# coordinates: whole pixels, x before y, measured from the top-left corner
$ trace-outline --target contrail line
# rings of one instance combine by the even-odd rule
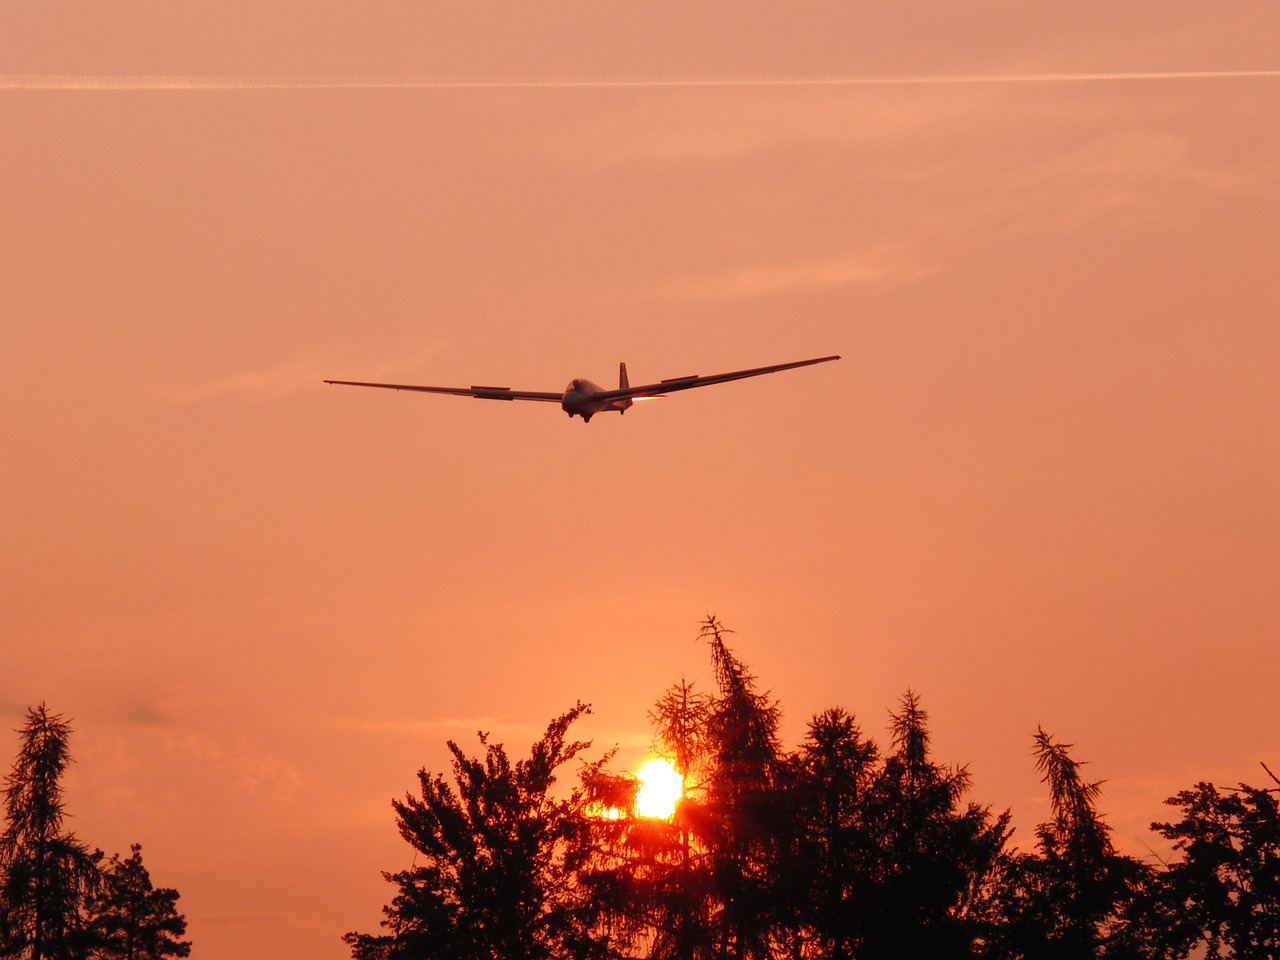
[[[1043,73],[972,75],[710,77],[653,78],[639,77],[609,78],[483,78],[461,79],[426,77],[252,77],[176,75],[0,75],[0,91],[136,91],[375,90],[418,89],[425,90],[671,88],[814,87],[1082,83],[1112,81],[1280,78],[1280,69],[1265,70]]]

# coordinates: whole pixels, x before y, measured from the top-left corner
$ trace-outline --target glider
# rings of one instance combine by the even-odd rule
[[[516,401],[558,402],[569,417],[581,416],[586,423],[597,413],[604,411],[624,412],[637,399],[659,397],[673,392],[727,382],[840,359],[838,355],[779,364],[708,376],[689,376],[667,379],[654,384],[630,387],[625,362],[619,365],[619,386],[616,390],[606,389],[586,379],[573,379],[563,392],[541,392],[513,390],[507,387],[479,386],[461,388],[338,380],[324,380],[328,384],[344,385],[436,393],[495,400]]]

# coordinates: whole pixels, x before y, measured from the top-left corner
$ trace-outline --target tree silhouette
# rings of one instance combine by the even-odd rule
[[[103,881],[98,891],[89,899],[89,913],[94,943],[94,956],[103,960],[162,960],[167,957],[185,957],[190,955],[191,943],[180,940],[186,929],[186,921],[175,905],[180,896],[175,889],[153,887],[149,872],[143,864],[140,845],[134,844],[127,860],[114,855],[103,869]]]
[[[1204,957],[1269,958],[1280,956],[1280,806],[1275,789],[1263,789],[1242,784],[1235,790],[1221,791],[1212,784],[1203,782],[1165,801],[1182,812],[1178,822],[1154,823],[1151,828],[1173,843],[1183,859],[1170,865],[1158,880],[1151,914],[1163,920],[1152,934],[1163,949],[1163,956],[1184,958],[1198,945]]]
[[[708,723],[714,702],[683,679],[667,690],[649,714],[658,748],[669,756],[682,781],[681,797],[669,823],[641,820],[630,824],[626,834],[632,851],[643,854],[638,862],[632,855],[628,862],[640,867],[645,893],[635,901],[646,904],[647,922],[652,934],[649,954],[656,960],[691,960],[708,952],[713,938],[710,920],[716,903],[705,846],[696,837],[708,833],[705,788],[709,758]]]
[[[695,690],[693,685],[682,678],[680,682],[668,689],[649,713],[649,719],[655,730],[655,739],[670,757],[674,767],[681,776],[685,789],[689,788],[689,779],[699,764],[704,762],[707,750],[707,723],[712,706],[710,697]]]
[[[600,773],[591,777],[586,790],[597,808],[609,814],[591,820],[592,855],[580,878],[595,908],[595,928],[619,956],[643,955],[651,960],[684,960],[706,956],[711,943],[708,922],[715,900],[711,888],[703,846],[692,839],[689,827],[690,811],[696,802],[686,797],[668,820],[638,815],[635,804],[637,782],[634,777]]]
[[[720,901],[718,913],[711,918],[720,956],[736,958],[767,956],[769,949],[769,935],[779,901],[775,885],[783,811],[777,786],[781,767],[777,729],[781,710],[767,695],[756,692],[754,676],[729,648],[724,637],[730,632],[714,617],[706,618],[699,637],[709,643],[718,692],[710,703],[706,735],[709,764],[701,832],[708,849],[709,868]]]
[[[961,802],[969,781],[964,771],[940,767],[930,756],[927,717],[915,693],[905,695],[900,713],[891,714],[894,749],[886,758],[843,709],[819,713],[810,724],[808,737],[796,754],[784,754],[777,737],[779,707],[756,688],[754,675],[727,644],[728,629],[710,617],[699,635],[709,644],[717,689],[711,697],[698,696],[685,680],[666,691],[651,715],[661,748],[678,759],[687,790],[670,823],[626,816],[601,822],[591,878],[623,948],[649,958],[826,957],[847,959],[968,955],[987,915],[981,910],[1008,834],[1008,814],[994,818],[983,808]],[[598,791],[602,804],[625,808],[625,781],[604,776]]]
[[[975,803],[961,804],[970,782],[964,767],[946,768],[932,760],[927,717],[915,692],[908,691],[891,717],[892,751],[886,756],[867,803],[865,822],[873,857],[863,892],[864,928],[862,958],[968,957],[981,932],[984,913],[982,901],[1009,837],[1009,813],[992,816],[988,809]]]
[[[728,644],[729,630],[709,616],[698,634],[709,647],[716,687],[705,695],[684,679],[666,690],[650,713],[657,751],[672,759],[685,792],[669,819],[638,815],[636,776],[606,771],[607,757],[580,770],[581,787],[558,799],[550,793],[555,771],[587,746],[566,740],[568,726],[587,710],[582,704],[550,724],[528,760],[512,765],[504,749],[481,736],[485,757],[470,758],[452,741],[453,781],[420,771],[421,795],[394,804],[401,833],[416,851],[414,867],[385,877],[399,887],[379,935],[347,934],[354,960],[629,960],[1183,960],[1191,956],[1268,960],[1280,956],[1280,791],[1246,787],[1224,792],[1204,783],[1171,799],[1183,819],[1154,826],[1183,856],[1160,873],[1117,851],[1098,807],[1102,784],[1086,780],[1071,748],[1039,729],[1034,736],[1035,765],[1048,789],[1051,816],[1036,828],[1034,851],[1009,850],[1011,816],[970,801],[967,768],[944,765],[933,757],[928,713],[911,689],[890,712],[887,750],[863,733],[853,714],[837,707],[815,713],[797,750],[787,753],[779,742],[780,709]]]
[[[1087,782],[1080,773],[1083,763],[1070,757],[1071,744],[1058,743],[1041,728],[1033,736],[1036,765],[1049,789],[1052,819],[1037,827],[1037,852],[1016,857],[1010,865],[1001,893],[1004,924],[996,939],[1005,957],[1053,960],[1083,960],[1087,958],[1144,956],[1146,951],[1141,924],[1133,923],[1135,907],[1152,874],[1149,868],[1135,859],[1119,854],[1111,843],[1110,830],[1096,808],[1102,782]]]
[[[86,897],[95,890],[100,879],[96,864],[102,853],[91,854],[73,834],[63,831],[64,806],[60,781],[71,759],[67,746],[71,729],[62,716],[49,713],[43,703],[28,710],[26,725],[20,732],[21,747],[6,782],[5,798],[7,825],[0,839],[0,914],[4,923],[0,955],[38,960],[69,960],[85,956],[90,944],[82,914]]]
[[[345,938],[357,960],[430,957],[439,960],[540,960],[544,958],[605,956],[605,945],[592,931],[594,913],[577,878],[588,856],[583,791],[575,789],[559,800],[552,792],[557,770],[589,746],[587,742],[567,741],[568,728],[590,708],[581,703],[552,722],[527,759],[512,764],[504,748],[480,735],[484,758],[470,758],[452,740],[447,744],[453,756],[453,783],[424,769],[419,773],[420,795],[393,802],[401,835],[415,849],[415,866],[385,878],[398,886],[398,894],[384,911],[386,935],[348,934]]]
[[[671,757],[683,780],[684,794],[669,822],[633,816],[596,824],[596,854],[590,878],[620,943],[655,959],[768,957],[781,912],[777,868],[782,808],[779,777],[782,765],[777,737],[778,709],[767,696],[755,692],[753,675],[726,645],[727,628],[709,616],[698,635],[709,644],[718,688],[715,695],[702,695],[683,680],[665,693],[650,714],[659,747]],[[596,789],[603,796],[611,781]]]
[[[720,694],[702,694],[684,679],[666,691],[650,713],[657,748],[671,759],[682,780],[682,796],[669,822],[632,815],[595,824],[596,854],[588,881],[597,892],[612,929],[624,947],[659,960],[759,955],[771,920],[759,889],[750,889],[770,876],[761,856],[772,835],[763,813],[771,794],[773,771],[765,768],[776,761],[776,708],[754,693],[752,677],[724,643],[725,627],[708,617],[699,636],[710,643]],[[617,781],[601,776],[592,789],[602,802]]]
[[[853,715],[837,707],[818,713],[808,724],[808,735],[793,760],[788,792],[797,827],[794,851],[783,870],[789,875],[783,885],[795,892],[795,922],[816,944],[820,956],[836,960],[853,960],[862,948],[866,891],[869,882],[872,842],[868,829],[866,804],[878,773],[879,749],[873,740],[863,737]]]

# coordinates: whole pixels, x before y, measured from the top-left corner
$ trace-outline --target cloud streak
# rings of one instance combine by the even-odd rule
[[[317,388],[325,377],[333,375],[332,371],[353,362],[345,359],[341,363],[310,357],[282,361],[277,365],[186,383],[154,383],[141,388],[144,399],[151,402],[183,404],[227,400],[269,401],[288,395]],[[360,368],[370,371],[369,375],[381,378],[395,376],[411,371],[443,350],[443,344],[437,342],[410,356]]]
[[[314,360],[305,359],[283,363],[273,367],[232,374],[204,381],[185,384],[148,384],[143,391],[145,399],[155,402],[172,403],[196,403],[227,399],[270,400],[318,385],[323,377],[324,365]]]
[[[669,295],[705,300],[725,300],[871,284],[889,285],[918,279],[929,272],[920,265],[913,263],[898,250],[884,247],[839,257],[771,264],[757,264],[713,275],[676,281],[664,291]]]
[[[544,78],[346,77],[303,76],[279,77],[163,75],[47,75],[33,74],[0,76],[0,91],[99,91],[106,92],[153,91],[268,91],[421,89],[426,90],[667,88],[932,86],[961,85],[1073,83],[1280,78],[1280,69],[1256,70],[1201,70],[1133,72],[1113,71],[967,75],[698,77]]]

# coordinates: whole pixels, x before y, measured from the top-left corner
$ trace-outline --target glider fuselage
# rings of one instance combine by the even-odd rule
[[[604,399],[600,397],[606,390],[588,379],[574,379],[566,388],[561,401],[561,407],[570,417],[581,416],[587,423],[594,414],[604,411],[614,411],[622,413],[633,404],[630,397],[617,397],[610,399]]]

